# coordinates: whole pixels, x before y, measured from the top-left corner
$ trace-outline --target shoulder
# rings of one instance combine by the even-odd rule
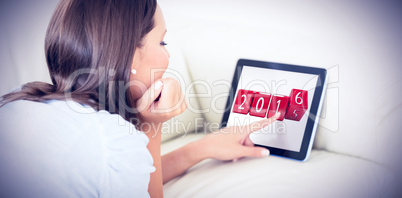
[[[152,157],[147,149],[148,138],[142,132],[138,132],[133,125],[124,120],[121,116],[112,114],[106,111],[96,111],[89,107],[70,101],[52,101],[45,103],[26,101],[15,101],[0,108],[0,124],[2,128],[0,136],[0,161],[8,161],[8,170],[20,176],[15,178],[17,183],[25,181],[27,186],[32,185],[41,190],[47,189],[46,185],[51,186],[55,194],[62,192],[74,196],[87,196],[96,194],[123,195],[132,194],[134,188],[137,192],[146,192],[149,179],[149,173],[154,170]],[[35,184],[34,179],[44,180],[43,185]],[[130,185],[134,183],[139,183],[142,189]],[[28,168],[36,171],[26,172]]]

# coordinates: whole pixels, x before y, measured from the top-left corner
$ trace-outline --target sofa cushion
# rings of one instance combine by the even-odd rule
[[[274,156],[269,156],[265,158],[245,158],[235,162],[225,162],[214,160],[206,160],[189,169],[186,174],[172,180],[164,185],[164,196],[167,197],[388,197],[394,193],[394,187],[393,179],[389,171],[382,166],[363,159],[325,151],[313,150],[309,159],[306,163]],[[162,145],[162,152],[166,153],[188,142],[201,138],[204,134],[193,134],[184,138],[180,138],[167,142]]]
[[[5,94],[20,85],[33,81],[40,81],[51,82],[46,63],[44,52],[44,41],[45,35],[50,18],[58,1],[29,1],[17,3],[9,0],[0,6],[0,26],[2,29],[0,36],[0,41],[1,45],[0,50],[0,95]]]
[[[169,52],[170,56],[169,66],[168,68],[163,76],[164,78],[168,77],[176,79],[181,84],[182,91],[185,95],[188,107],[183,113],[177,116],[172,118],[163,124],[162,133],[162,142],[166,141],[177,136],[185,135],[187,133],[191,133],[195,131],[200,129],[204,120],[203,115],[197,112],[196,110],[199,109],[199,103],[198,98],[192,96],[194,91],[191,87],[192,80],[191,80],[186,62],[182,52],[174,36],[167,33],[165,39],[168,44],[166,47]]]

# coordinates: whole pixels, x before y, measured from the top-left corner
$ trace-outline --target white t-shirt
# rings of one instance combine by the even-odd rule
[[[13,197],[149,197],[148,188],[151,172],[155,171],[151,154],[146,147],[149,141],[145,134],[136,130],[134,126],[118,115],[112,114],[106,111],[96,111],[90,107],[71,101],[59,101],[53,100],[43,103],[20,100],[6,104],[0,110],[0,197],[13,195]]]

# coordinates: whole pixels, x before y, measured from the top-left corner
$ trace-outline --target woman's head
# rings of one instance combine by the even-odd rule
[[[160,79],[165,71],[168,65],[170,56],[168,52],[165,47],[166,44],[163,39],[167,31],[163,15],[161,10],[159,6],[158,6],[154,15],[154,28],[143,38],[141,47],[137,47],[133,60],[132,69],[134,69],[138,72],[136,74],[131,76],[131,83],[135,86],[130,86],[132,95],[134,100],[137,100],[150,85],[156,80]]]
[[[61,0],[54,13],[49,24],[45,40],[45,53],[49,71],[53,84],[52,86],[40,83],[28,84],[19,92],[3,97],[3,102],[9,102],[14,100],[23,99],[38,101],[42,101],[50,99],[72,99],[78,102],[89,105],[97,109],[105,109],[112,113],[118,113],[127,119],[133,115],[133,101],[140,96],[143,85],[149,87],[151,81],[139,75],[149,75],[146,68],[161,68],[161,62],[154,62],[159,59],[153,60],[149,53],[162,53],[153,46],[154,36],[150,36],[158,33],[161,27],[166,31],[161,11],[157,7],[156,0]],[[134,68],[138,71],[134,77],[130,71]],[[163,67],[168,65],[163,61]],[[130,84],[130,79],[136,83]],[[137,86],[141,88],[131,88]]]
[[[155,22],[153,17],[156,10],[157,4],[155,0],[121,0],[117,1],[109,0],[62,0],[56,10],[50,22],[47,33],[45,43],[46,57],[53,84],[58,92],[71,91],[72,92],[97,94],[99,107],[112,111],[126,112],[132,108],[131,99],[132,95],[127,87],[129,85],[131,66],[133,62],[134,53],[136,49],[142,47],[144,38],[154,28]]]

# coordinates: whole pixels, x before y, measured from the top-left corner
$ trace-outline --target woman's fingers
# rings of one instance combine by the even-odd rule
[[[280,114],[279,112],[273,116],[268,119],[264,119],[250,124],[248,125],[243,126],[242,130],[247,131],[250,133],[260,130],[268,126],[274,122],[279,118]]]
[[[180,85],[177,80],[170,78],[162,79],[157,81],[153,84],[150,87],[136,103],[137,110],[140,116],[143,121],[154,122],[163,122],[169,119],[182,113],[187,107],[183,93],[182,93]]]
[[[241,146],[243,147],[239,148],[239,152],[241,153],[241,157],[235,158],[231,161],[235,162],[239,160],[240,158],[247,157],[265,157],[270,155],[270,151],[268,149],[260,147],[256,147],[252,146],[253,147],[247,146]]]
[[[242,152],[244,157],[265,157],[269,155],[270,153],[268,149],[260,147],[249,147],[243,146],[242,148]]]
[[[154,110],[158,113],[160,113],[179,112],[179,113],[183,112],[183,106],[186,106],[185,99],[185,98],[181,90],[180,84],[179,84],[177,80],[170,78],[165,78],[167,79],[163,79],[163,81],[164,87],[162,91],[161,96],[157,104],[157,106]]]
[[[137,110],[140,112],[145,111],[143,110],[148,110],[150,107],[155,101],[158,98],[162,91],[164,86],[163,82],[161,80],[157,80],[159,81],[154,82],[147,91],[143,94],[141,98],[137,100],[136,105]]]
[[[250,140],[249,135],[248,133],[245,138],[244,136],[244,139],[242,143],[242,145],[247,146],[254,146],[254,143]]]
[[[243,139],[241,143],[242,145],[250,147],[255,145],[254,144],[250,139],[249,136],[250,132],[251,133],[262,129],[273,123],[280,115],[279,112],[272,117],[268,119],[260,120],[262,121],[255,122],[247,126],[246,127],[245,125],[246,129],[241,129],[248,132],[243,136]]]

